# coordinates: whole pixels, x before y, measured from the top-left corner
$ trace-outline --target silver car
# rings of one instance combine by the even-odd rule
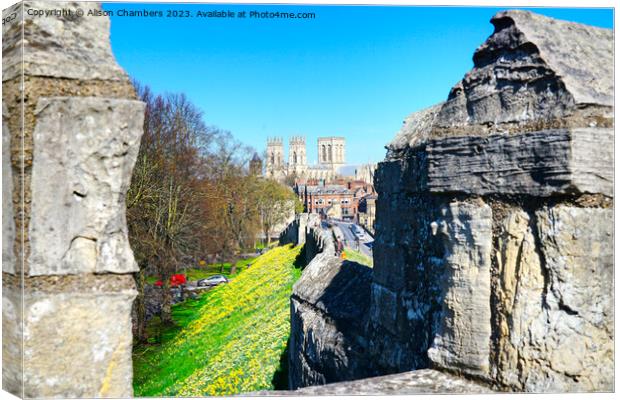
[[[205,278],[197,281],[197,285],[200,287],[204,287],[215,286],[229,282],[228,278],[222,275],[215,275],[208,278]]]

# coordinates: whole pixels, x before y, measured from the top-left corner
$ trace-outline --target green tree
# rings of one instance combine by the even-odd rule
[[[300,209],[300,203],[297,197],[290,188],[274,180],[268,179],[261,179],[257,184],[257,188],[255,196],[256,204],[258,211],[258,216],[262,232],[267,242],[268,247],[271,243],[271,237],[275,227],[286,222],[294,213]]]

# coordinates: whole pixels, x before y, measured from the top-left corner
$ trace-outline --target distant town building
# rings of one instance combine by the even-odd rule
[[[343,218],[342,210],[342,206],[338,202],[334,202],[332,205],[325,209],[325,216],[331,219],[335,219],[340,220]]]
[[[377,198],[377,194],[370,194],[365,196],[359,201],[357,218],[358,216],[358,224],[363,226],[369,231],[374,234],[375,230],[376,202]]]
[[[304,207],[306,212],[311,213],[317,213],[326,216],[329,208],[334,204],[340,204],[340,212],[342,219],[353,219],[357,211],[353,203],[353,192],[346,187],[341,185],[323,185],[319,186],[304,186]]]
[[[367,183],[374,184],[374,178],[375,172],[377,168],[377,163],[369,163],[367,164],[363,164],[357,167],[355,171],[355,180],[363,181]]]
[[[262,161],[258,154],[254,152],[254,155],[249,164],[249,170],[250,174],[254,176],[258,176],[262,175]]]
[[[374,187],[371,185],[361,181],[350,181],[343,184],[296,185],[295,190],[304,205],[305,212],[322,214],[321,216],[345,220],[357,221],[358,206],[361,199],[371,194],[375,194]]]
[[[284,147],[282,138],[269,138],[267,142],[267,158],[265,168],[265,177],[272,178],[283,182],[287,177],[292,176],[298,180],[321,180],[325,182],[333,181],[339,174],[339,170],[346,165],[346,143],[344,137],[328,137],[318,138],[317,142],[319,158],[319,163],[315,165],[309,165],[307,160],[306,143],[305,138],[301,136],[296,136],[289,139],[289,149],[288,162],[284,163]]]
[[[281,138],[269,138],[267,141],[267,154],[265,176],[274,179],[283,181],[287,174],[287,167],[284,161],[284,152],[283,143]]]
[[[346,153],[345,144],[345,137],[324,137],[322,138],[318,138],[318,147],[319,165],[328,167],[335,171],[336,171],[340,168],[345,166],[345,151]]]

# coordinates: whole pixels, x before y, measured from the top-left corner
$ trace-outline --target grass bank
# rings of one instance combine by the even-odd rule
[[[352,249],[347,246],[344,250],[344,258],[351,261],[367,266],[371,268],[373,267],[373,259],[358,251]]]
[[[273,249],[256,259],[250,267],[237,274],[229,284],[219,286],[196,299],[173,306],[173,318],[177,325],[163,329],[160,343],[156,345],[142,345],[134,347],[134,396],[198,396],[229,395],[253,391],[274,389],[277,385],[278,376],[282,376],[281,358],[285,351],[289,332],[289,297],[294,283],[302,272],[293,265],[302,247],[283,246]]]
[[[232,278],[247,268],[248,264],[252,264],[258,257],[251,257],[249,258],[243,258],[238,260],[235,264],[236,268],[234,274],[233,272],[231,263],[216,264],[210,264],[203,267],[191,268],[180,268],[176,273],[185,274],[188,280],[191,281],[207,278],[214,275],[223,275],[228,278]],[[154,276],[150,276],[146,278],[146,283],[153,284],[159,279]]]

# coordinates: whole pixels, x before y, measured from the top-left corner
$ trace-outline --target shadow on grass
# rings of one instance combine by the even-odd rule
[[[287,344],[280,356],[280,360],[278,368],[275,372],[272,379],[272,385],[275,390],[289,390],[288,373],[288,362],[289,344],[289,340],[287,340]]]
[[[302,270],[306,267],[306,245],[304,245],[301,250],[296,257],[293,264],[295,268],[298,268]]]

